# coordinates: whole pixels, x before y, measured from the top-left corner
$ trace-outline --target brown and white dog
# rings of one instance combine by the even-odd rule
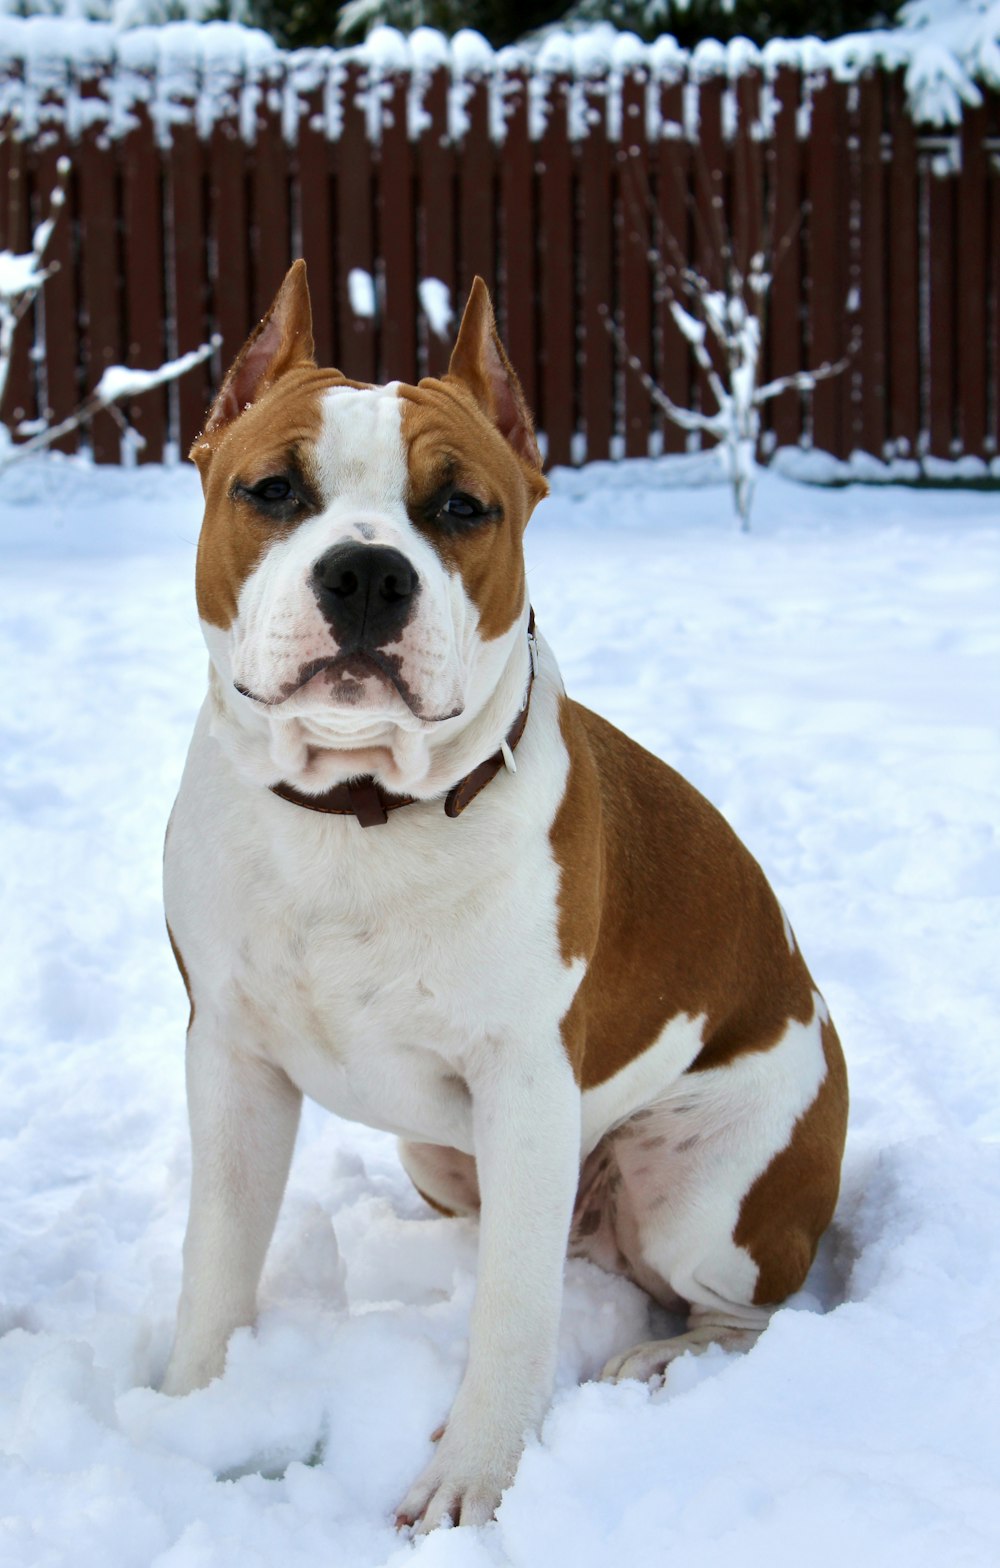
[[[211,659],[210,682],[168,832],[165,876],[168,923],[191,1003],[187,1061],[194,1172],[178,1327],[164,1388],[182,1394],[221,1373],[231,1332],[254,1319],[257,1285],[287,1177],[303,1092],[337,1113],[398,1135],[402,1162],[427,1201],[450,1214],[480,1214],[479,1270],[466,1373],[432,1460],[398,1509],[402,1523],[488,1521],[550,1399],[566,1246],[690,1313],[686,1334],[624,1350],[604,1375],[650,1379],[686,1349],[752,1344],[776,1305],[802,1284],[836,1202],[848,1100],[842,1054],[829,1016],[764,875],[716,811],[667,766],[565,695],[553,656],[533,631],[522,554],[523,528],[546,489],[529,413],[496,334],[488,293],[476,280],[445,378],[368,387],[315,365],[304,264],[297,262],[231,370],[193,451],[206,494],[197,563],[197,600]]]

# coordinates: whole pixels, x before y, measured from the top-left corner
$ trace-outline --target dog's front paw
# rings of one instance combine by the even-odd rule
[[[447,1520],[456,1525],[483,1525],[492,1519],[499,1504],[503,1490],[513,1481],[522,1448],[504,1457],[494,1448],[487,1461],[450,1437],[450,1428],[446,1428],[434,1457],[405,1497],[396,1514],[396,1527],[414,1526],[418,1533],[427,1533]]]

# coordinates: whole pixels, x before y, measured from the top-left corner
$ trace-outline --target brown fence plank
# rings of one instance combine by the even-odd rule
[[[957,318],[955,244],[956,182],[948,152],[935,148],[929,155],[925,152],[921,161],[927,219],[927,250],[926,255],[928,311],[928,397],[927,420],[928,451],[935,457],[952,458],[955,429],[955,338]]]
[[[580,153],[580,251],[582,270],[583,371],[581,383],[581,409],[586,439],[587,461],[609,459],[613,429],[615,354],[609,327],[614,319],[615,303],[613,288],[613,204],[612,161],[608,139],[606,86],[596,83],[585,91],[588,132]]]
[[[261,317],[270,305],[291,262],[288,149],[283,135],[280,108],[265,90],[258,106],[257,134],[252,151],[251,197],[252,203],[251,230],[253,253],[252,285],[255,318]]]
[[[861,380],[861,394],[851,443],[881,458],[885,455],[887,432],[885,253],[886,182],[882,151],[883,115],[882,77],[874,73],[866,75],[860,83],[859,141],[860,171],[860,340],[858,364]]]
[[[774,380],[812,366],[803,338],[803,189],[802,146],[797,133],[800,90],[800,74],[787,67],[780,68],[774,84],[775,114],[773,141],[769,152],[768,243],[771,253],[772,281],[768,298],[767,377]],[[766,419],[777,447],[796,445],[802,434],[802,400],[799,391],[789,388],[767,404]]]
[[[624,382],[624,418],[625,456],[648,456],[651,424],[651,398],[639,375],[652,372],[652,287],[649,254],[651,242],[651,190],[645,111],[646,73],[632,70],[626,75],[622,84],[622,140],[619,152],[619,185],[621,208],[621,322],[628,359]]]
[[[843,141],[843,107],[840,85],[829,78],[815,89],[812,103],[807,170],[809,205],[809,234],[808,257],[809,279],[810,368],[836,364],[845,352],[844,308],[847,292],[847,249],[848,228]],[[848,456],[848,441],[843,418],[843,391],[836,383],[843,377],[834,377],[818,382],[812,396],[812,445],[837,457]]]
[[[246,146],[236,120],[224,119],[215,124],[206,152],[209,169],[209,192],[212,232],[216,262],[216,277],[210,280],[214,286],[214,320],[222,340],[216,367],[216,379],[220,380],[240,350],[256,319],[250,289],[249,219],[247,194],[248,176]]]
[[[494,193],[495,150],[490,132],[488,83],[480,79],[468,84],[472,91],[465,104],[468,126],[458,151],[459,219],[459,275],[463,293],[467,291],[476,275],[482,276],[492,294],[496,284],[496,205]]]
[[[725,210],[725,170],[726,158],[721,116],[723,84],[717,76],[700,82],[698,89],[698,138],[694,153],[694,245],[695,263],[702,275],[714,288],[721,287],[724,279],[724,258],[729,238]]]
[[[79,337],[73,257],[74,207],[74,185],[72,175],[65,183],[66,198],[46,252],[47,264],[54,269],[44,287],[43,302],[45,359],[43,369],[45,404],[39,411],[54,426],[73,413],[81,400],[82,392],[79,375]],[[60,182],[58,167],[60,159],[70,155],[70,149],[61,128],[47,136],[37,155],[37,184],[40,218],[47,214],[51,194]],[[74,430],[55,443],[53,449],[68,453],[77,450],[78,436]]]
[[[854,84],[838,82],[836,86],[838,121],[842,165],[839,195],[843,232],[839,235],[842,297],[840,304],[840,327],[841,357],[847,360],[845,368],[829,383],[840,403],[841,456],[846,457],[863,444],[861,427],[862,381],[860,365],[860,327],[859,308],[861,279],[860,198],[861,177],[860,158],[859,91]]]
[[[919,310],[919,252],[918,186],[915,129],[907,111],[905,84],[899,72],[888,83],[890,142],[886,236],[888,255],[888,414],[889,436],[896,455],[914,457],[918,451],[921,426],[921,340]]]
[[[766,325],[766,304],[755,290],[752,270],[760,254],[765,223],[764,211],[763,157],[757,128],[760,118],[761,83],[755,75],[745,73],[737,78],[734,88],[736,111],[735,132],[731,146],[730,185],[732,252],[737,277],[743,280],[743,298],[748,311]]]
[[[538,326],[538,225],[536,221],[535,147],[529,138],[528,117],[529,78],[523,71],[512,74],[506,81],[506,132],[499,161],[499,198],[500,212],[499,257],[502,334],[510,360],[519,377],[526,400],[533,413],[539,415],[540,389]]]
[[[988,297],[987,244],[988,200],[986,139],[989,121],[985,108],[966,107],[961,132],[961,171],[958,183],[958,280],[957,383],[959,399],[959,434],[962,454],[984,457],[986,453],[988,362]],[[995,290],[999,274],[993,273]]]
[[[684,133],[684,84],[680,82],[660,85],[661,137],[659,147],[657,183],[657,215],[653,239],[658,258],[657,296],[658,384],[677,407],[686,410],[691,406],[692,374],[690,346],[670,313],[670,298],[675,295],[683,301],[680,272],[691,253],[692,210],[691,175],[691,146]],[[671,420],[664,418],[662,425],[664,452],[679,453],[686,450],[687,434]]]
[[[122,250],[127,336],[127,365],[153,370],[169,357],[165,336],[166,294],[163,264],[162,200],[159,155],[150,118],[144,104],[133,109],[134,126],[121,146],[123,217]],[[141,462],[162,462],[167,428],[167,389],[155,387],[127,405],[128,420],[145,442],[138,455]]]
[[[455,209],[456,202],[454,149],[448,139],[448,102],[451,77],[447,70],[438,67],[431,75],[424,92],[423,107],[428,122],[415,150],[420,193],[417,208],[419,269],[421,279],[437,280],[448,289],[452,312],[452,331],[441,335],[424,311],[423,352],[425,362],[420,369],[432,376],[441,376],[448,368],[452,338],[464,301],[457,296]]]
[[[576,380],[573,163],[567,123],[567,81],[556,76],[549,85],[549,113],[545,132],[539,144],[540,302],[541,373],[540,423],[547,436],[547,465],[571,462]]]
[[[382,335],[382,378],[413,383],[417,379],[416,326],[417,290],[414,199],[411,146],[407,126],[408,76],[394,76],[388,104],[391,121],[383,131],[380,165],[379,241],[383,264],[384,312]]]
[[[719,78],[713,77],[700,83],[698,90],[699,120],[698,141],[694,151],[693,209],[694,229],[693,239],[694,263],[701,276],[715,289],[720,288],[724,280],[725,259],[729,238],[724,198],[726,153],[723,139],[721,113],[723,85]],[[699,406],[704,413],[716,413],[716,401],[705,373],[696,368],[695,377]],[[711,333],[706,330],[705,345],[719,371],[723,370],[723,363]],[[715,445],[715,438],[702,435],[702,446]]]
[[[167,202],[170,215],[173,253],[170,268],[174,317],[174,353],[183,354],[203,342],[207,315],[207,286],[205,229],[203,202],[204,146],[191,123],[175,125],[167,163]],[[200,365],[173,384],[177,425],[174,433],[182,456],[186,454],[202,425],[209,400],[207,373]]]
[[[299,121],[294,173],[298,202],[301,253],[306,262],[311,301],[317,362],[322,365],[337,364],[337,348],[334,325],[334,299],[336,272],[334,246],[335,230],[332,202],[333,188],[331,147],[325,128],[325,86],[321,83],[305,96],[304,112]]]
[[[760,251],[764,227],[763,153],[757,129],[760,117],[761,81],[756,75],[745,73],[738,77],[734,87],[737,112],[736,130],[731,153],[732,229],[734,259],[738,270],[744,278],[748,277],[753,259]]]
[[[107,366],[122,361],[120,332],[121,272],[118,239],[117,184],[117,147],[105,137],[100,122],[84,129],[77,152],[80,230],[80,282],[81,314],[84,325],[85,390],[93,391]],[[96,462],[116,462],[120,455],[119,428],[109,413],[98,413],[90,423],[90,437]],[[83,97],[97,97],[95,81],[83,80]]]
[[[348,280],[352,271],[358,270],[374,278],[376,267],[374,239],[374,181],[372,151],[366,128],[363,101],[359,101],[365,74],[357,64],[351,64],[345,74],[342,103],[343,125],[336,147],[337,190],[337,214],[338,313],[340,326],[339,368],[348,376],[368,383],[376,379],[376,323],[373,317],[353,311]]]

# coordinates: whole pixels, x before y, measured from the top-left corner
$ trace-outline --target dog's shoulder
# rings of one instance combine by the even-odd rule
[[[624,878],[642,905],[666,899],[675,910],[679,899],[701,904],[736,898],[763,877],[756,863],[720,812],[678,772],[598,714],[565,696],[560,705],[559,724],[570,759],[565,792],[552,835],[557,855],[567,873],[582,859],[592,869],[600,860],[605,880]]]
[[[814,987],[790,927],[760,867],[719,812],[678,773],[598,715],[568,699],[562,699],[559,722],[570,760],[564,796],[550,834],[560,871],[559,930],[564,962],[583,957],[588,969],[563,1033],[584,1087],[604,1081],[655,1043],[675,1017],[698,1020],[702,1048],[693,1065],[718,1066],[744,1051],[762,1049],[777,1041],[792,1018],[804,1022],[814,1016]]]

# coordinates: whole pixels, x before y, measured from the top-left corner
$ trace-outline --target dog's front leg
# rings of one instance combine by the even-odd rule
[[[257,1287],[286,1182],[298,1123],[301,1095],[284,1073],[259,1058],[226,1045],[197,1018],[188,1036],[187,1083],[192,1145],[192,1182],[189,1219],[184,1248],[183,1281],[174,1346],[163,1385],[164,1392],[180,1395],[203,1385],[222,1372],[228,1339],[236,1328],[253,1323]]]
[[[478,1081],[472,1083],[474,1138],[481,1202],[477,1291],[471,1316],[468,1366],[436,1453],[400,1507],[396,1521],[428,1531],[448,1517],[461,1524],[481,1524],[492,1518],[504,1488],[512,1482],[527,1436],[538,1429],[551,1397],[568,1233],[579,1170],[581,1100],[559,1039],[531,1054],[521,1048],[507,1056],[502,1045]]]

